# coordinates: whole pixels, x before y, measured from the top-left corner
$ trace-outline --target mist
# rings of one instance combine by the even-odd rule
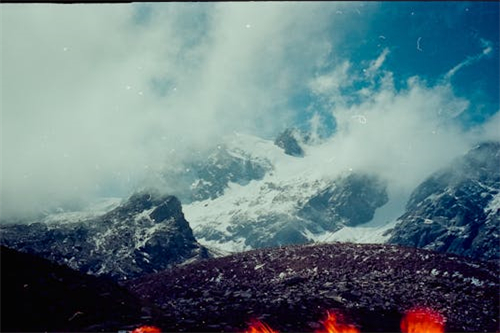
[[[305,112],[309,119],[319,119],[316,110],[291,103],[295,93],[306,92],[316,99],[314,104],[336,119],[336,132],[324,146],[324,156],[336,155],[340,166],[374,171],[401,187],[410,188],[439,167],[444,165],[482,139],[500,139],[498,111],[488,123],[469,128],[462,127],[456,118],[470,106],[470,101],[454,94],[452,76],[473,61],[451,68],[453,75],[443,73],[443,81],[431,85],[417,77],[410,78],[403,88],[396,88],[392,73],[384,64],[392,55],[390,48],[384,48],[363,67],[339,54],[353,27],[364,26],[378,6],[374,3],[250,3],[180,3],[104,5],[2,5],[2,70],[1,219],[34,214],[61,206],[79,206],[97,196],[128,196],[135,188],[160,184],[166,192],[169,185],[161,182],[163,171],[182,167],[193,153],[213,148],[227,135],[238,131],[271,139]]]

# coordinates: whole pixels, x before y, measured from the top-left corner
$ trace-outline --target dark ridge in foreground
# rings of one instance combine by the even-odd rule
[[[1,297],[0,332],[116,332],[121,329],[132,329],[150,321],[151,312],[143,303],[124,288],[120,287],[107,279],[82,274],[69,268],[52,263],[45,259],[6,248],[2,246],[0,252],[2,273],[1,278]]]
[[[447,318],[446,332],[490,332],[499,330],[498,266],[491,263],[473,261],[467,258],[421,250],[390,245],[328,244],[329,245],[297,246],[252,251],[216,259],[211,259],[183,266],[128,282],[127,286],[137,295],[155,304],[163,314],[158,323],[163,331],[175,332],[218,331],[242,332],[251,318],[256,318],[265,321],[274,329],[283,332],[313,332],[321,327],[319,323],[324,317],[326,310],[339,310],[363,332],[400,332],[399,324],[404,312],[415,306],[429,307],[440,312]]]

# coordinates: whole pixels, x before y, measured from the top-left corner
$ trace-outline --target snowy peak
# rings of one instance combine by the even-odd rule
[[[220,145],[206,160],[192,164],[192,170],[196,175],[196,179],[191,185],[192,199],[196,201],[198,200],[213,199],[223,194],[229,183],[236,183],[241,185],[245,185],[252,180],[262,179],[266,173],[273,168],[267,159],[252,155],[239,149]]]
[[[196,237],[204,244],[229,251],[240,251],[255,248],[278,246],[289,244],[300,244],[323,240],[344,227],[361,225],[371,220],[376,209],[387,202],[386,185],[375,176],[353,173],[340,176],[333,180],[316,180],[298,177],[287,179],[280,178],[279,175],[267,176],[264,180],[243,186],[231,186],[225,195],[216,199],[193,203],[186,206],[186,214],[192,226]]]
[[[428,198],[432,198],[441,193],[444,187],[455,189],[463,187],[467,191],[467,184],[473,187],[478,184],[482,186],[498,188],[498,184],[500,180],[500,143],[496,142],[487,142],[478,145],[472,149],[463,156],[457,159],[448,167],[438,171],[432,175],[419,185],[412,194],[408,202],[407,209],[413,209],[420,203]]]
[[[189,161],[184,164],[181,169],[166,171],[163,176],[164,180],[169,186],[169,191],[175,194],[184,204],[204,200],[217,198],[224,194],[230,183],[245,185],[254,180],[260,180],[273,169],[273,165],[266,155],[266,149],[260,149],[265,141],[249,136],[242,139],[238,133],[231,137],[225,138],[225,142],[218,145],[206,153],[199,152]],[[251,149],[244,149],[240,146],[245,146],[244,141]],[[245,142],[245,138],[250,141]]]
[[[295,129],[287,129],[280,134],[279,134],[274,142],[276,146],[277,146],[283,149],[285,154],[292,156],[299,157],[304,157],[304,151],[299,143],[300,139],[300,133]]]
[[[148,215],[152,222],[159,223],[164,222],[171,219],[175,220],[184,218],[180,201],[174,196],[169,195],[165,196],[161,196],[156,192],[148,191],[150,192],[143,191],[134,194],[124,203],[115,209],[104,215],[104,218],[124,219],[144,212],[150,210],[152,212]]]

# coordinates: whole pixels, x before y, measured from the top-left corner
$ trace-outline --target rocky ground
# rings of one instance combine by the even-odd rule
[[[446,332],[490,332],[499,330],[498,266],[492,263],[478,262],[461,257],[422,250],[389,245],[331,244],[327,245],[307,245],[251,251],[217,259],[209,259],[127,282],[127,287],[140,297],[156,306],[161,314],[155,323],[165,331],[174,332],[243,331],[251,319],[260,319],[281,332],[312,332],[317,330],[327,310],[335,310],[340,312],[363,332],[400,332],[399,324],[404,312],[416,306],[430,307],[446,316]]]

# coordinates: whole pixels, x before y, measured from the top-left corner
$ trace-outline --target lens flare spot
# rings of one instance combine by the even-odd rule
[[[432,309],[419,307],[407,311],[401,322],[400,326],[402,333],[444,333],[445,322],[446,320],[444,316],[440,313]]]
[[[279,332],[274,330],[268,325],[258,320],[255,319],[250,321],[250,324],[248,328],[244,333],[279,333]]]
[[[132,333],[161,333],[161,330],[158,328],[154,326],[142,326],[133,330]]]
[[[339,312],[327,311],[326,319],[321,322],[324,327],[322,330],[318,330],[314,333],[360,333],[359,329],[355,325],[345,323],[345,319],[343,315]]]

